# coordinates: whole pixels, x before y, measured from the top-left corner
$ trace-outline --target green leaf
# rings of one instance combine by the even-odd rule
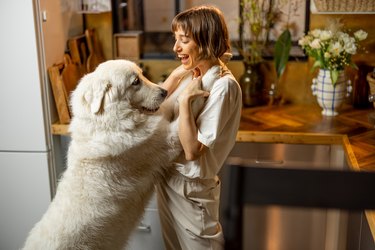
[[[322,68],[322,64],[319,60],[315,60],[315,61],[311,69],[311,73],[312,72],[317,68],[319,67]]]
[[[339,71],[335,70],[331,70],[330,75],[331,73],[331,80],[334,87],[338,79]]]
[[[287,63],[289,59],[289,55],[291,48],[292,43],[291,40],[291,34],[290,32],[287,28],[278,38],[275,45],[275,50],[274,57],[275,65],[277,76],[277,78],[280,78],[284,71]]]

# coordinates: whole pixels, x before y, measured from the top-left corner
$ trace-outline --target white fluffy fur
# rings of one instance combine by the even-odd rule
[[[58,185],[57,192],[46,213],[31,231],[23,248],[28,250],[81,249],[109,250],[122,249],[132,231],[136,226],[153,191],[155,182],[169,171],[170,162],[181,152],[177,131],[170,129],[171,125],[158,113],[154,113],[163,101],[166,93],[158,86],[152,83],[142,76],[141,70],[134,63],[124,60],[113,60],[102,63],[94,72],[83,77],[73,94],[71,103],[73,114],[70,130],[72,139],[68,152],[67,168]]]

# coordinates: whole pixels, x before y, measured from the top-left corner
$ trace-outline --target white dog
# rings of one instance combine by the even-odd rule
[[[153,192],[156,181],[167,173],[171,166],[170,162],[182,152],[176,129],[171,129],[171,125],[161,114],[155,113],[167,95],[165,90],[147,80],[141,73],[141,69],[131,62],[124,60],[113,60],[101,63],[95,71],[83,77],[72,96],[73,119],[69,128],[72,140],[68,152],[68,166],[58,185],[57,192],[46,213],[31,231],[23,249],[43,250],[70,249],[114,250],[123,248],[132,230],[136,227]]]

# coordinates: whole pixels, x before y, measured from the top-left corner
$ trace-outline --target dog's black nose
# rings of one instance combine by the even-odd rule
[[[162,88],[161,89],[161,95],[164,99],[168,94],[168,91]]]

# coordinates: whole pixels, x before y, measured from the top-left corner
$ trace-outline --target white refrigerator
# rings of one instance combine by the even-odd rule
[[[24,0],[20,1],[0,1],[0,29],[1,33],[0,46],[0,250],[16,250],[21,248],[27,234],[32,227],[41,217],[50,203],[55,183],[52,162],[51,136],[49,132],[49,112],[46,108],[46,81],[44,72],[46,72],[42,48],[38,34],[40,34],[38,20],[35,16],[33,1]]]

